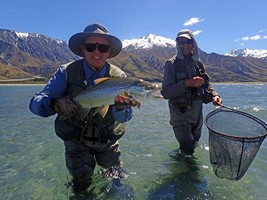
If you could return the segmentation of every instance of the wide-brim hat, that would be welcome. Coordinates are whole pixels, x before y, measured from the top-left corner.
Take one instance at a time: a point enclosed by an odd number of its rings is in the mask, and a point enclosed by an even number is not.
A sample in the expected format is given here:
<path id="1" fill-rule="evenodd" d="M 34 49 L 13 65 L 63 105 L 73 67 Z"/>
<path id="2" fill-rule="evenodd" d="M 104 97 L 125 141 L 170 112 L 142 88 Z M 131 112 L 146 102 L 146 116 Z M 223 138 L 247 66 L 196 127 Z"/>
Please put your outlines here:
<path id="1" fill-rule="evenodd" d="M 187 29 L 183 29 L 185 30 L 181 30 L 177 35 L 177 39 L 183 37 L 188 39 L 191 40 L 193 36 L 191 31 Z"/>
<path id="2" fill-rule="evenodd" d="M 87 38 L 91 36 L 96 36 L 104 38 L 109 41 L 110 49 L 110 53 L 108 58 L 110 58 L 114 57 L 119 54 L 122 48 L 122 44 L 121 40 L 116 37 L 109 34 L 107 29 L 103 26 L 99 24 L 94 24 L 87 26 L 84 30 L 84 32 L 77 33 L 70 37 L 69 42 L 69 47 L 73 53 L 82 57 L 84 57 L 84 55 L 82 51 L 81 46 L 85 40 Z"/>

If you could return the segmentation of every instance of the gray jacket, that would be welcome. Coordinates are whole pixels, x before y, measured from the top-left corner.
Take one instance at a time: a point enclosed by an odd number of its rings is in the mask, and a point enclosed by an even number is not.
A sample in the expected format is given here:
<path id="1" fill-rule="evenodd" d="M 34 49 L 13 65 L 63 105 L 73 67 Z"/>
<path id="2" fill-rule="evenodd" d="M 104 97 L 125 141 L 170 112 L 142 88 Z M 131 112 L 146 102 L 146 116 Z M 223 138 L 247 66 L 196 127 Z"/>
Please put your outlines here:
<path id="1" fill-rule="evenodd" d="M 214 88 L 213 88 L 209 82 L 209 78 L 205 71 L 202 63 L 199 59 L 198 51 L 198 47 L 197 43 L 192 35 L 191 36 L 194 42 L 194 50 L 193 55 L 189 58 L 185 58 L 183 55 L 179 45 L 176 43 L 177 49 L 177 55 L 166 62 L 164 70 L 164 76 L 162 84 L 162 88 L 161 93 L 163 97 L 169 101 L 169 106 L 171 119 L 170 123 L 174 126 L 184 121 L 190 120 L 190 122 L 197 122 L 202 123 L 202 100 L 204 96 L 203 93 L 205 87 L 211 94 L 210 97 L 218 95 Z M 196 76 L 201 76 L 204 78 L 205 82 L 202 87 L 196 88 L 186 87 L 184 83 L 184 79 L 194 77 Z"/>
<path id="2" fill-rule="evenodd" d="M 192 98 L 192 90 L 196 90 L 193 88 L 185 87 L 184 80 L 187 78 L 191 78 L 195 76 L 201 76 L 205 79 L 205 83 L 203 86 L 207 88 L 210 93 L 214 96 L 218 95 L 214 88 L 213 88 L 209 82 L 209 77 L 205 71 L 204 67 L 202 63 L 199 58 L 199 50 L 198 45 L 192 33 L 188 31 L 194 43 L 194 50 L 192 56 L 189 58 L 184 58 L 182 51 L 178 43 L 176 43 L 177 55 L 166 62 L 164 70 L 164 76 L 162 84 L 162 89 L 161 93 L 164 98 L 173 101 L 183 103 L 188 103 L 188 98 Z M 199 92 L 201 95 L 201 91 L 194 91 L 197 93 Z M 198 88 L 198 90 L 202 90 L 204 88 Z M 200 95 L 198 98 L 194 97 L 196 99 L 200 99 Z"/>

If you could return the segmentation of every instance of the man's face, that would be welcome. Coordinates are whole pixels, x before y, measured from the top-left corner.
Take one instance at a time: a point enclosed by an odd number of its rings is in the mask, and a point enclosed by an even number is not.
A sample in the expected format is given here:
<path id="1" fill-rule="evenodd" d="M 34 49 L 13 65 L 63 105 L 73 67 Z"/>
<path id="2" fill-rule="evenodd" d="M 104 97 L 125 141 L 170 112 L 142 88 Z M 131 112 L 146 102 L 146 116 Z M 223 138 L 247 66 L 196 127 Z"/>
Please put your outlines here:
<path id="1" fill-rule="evenodd" d="M 86 39 L 84 43 L 81 47 L 84 54 L 85 59 L 90 66 L 96 69 L 102 69 L 110 53 L 109 41 L 101 37 L 94 36 L 86 38 Z"/>
<path id="2" fill-rule="evenodd" d="M 179 39 L 178 37 L 178 41 L 177 39 L 178 44 L 180 47 L 182 51 L 184 56 L 190 56 L 192 55 L 193 45 L 193 40 L 190 40 L 186 38 L 182 37 L 180 37 Z"/>

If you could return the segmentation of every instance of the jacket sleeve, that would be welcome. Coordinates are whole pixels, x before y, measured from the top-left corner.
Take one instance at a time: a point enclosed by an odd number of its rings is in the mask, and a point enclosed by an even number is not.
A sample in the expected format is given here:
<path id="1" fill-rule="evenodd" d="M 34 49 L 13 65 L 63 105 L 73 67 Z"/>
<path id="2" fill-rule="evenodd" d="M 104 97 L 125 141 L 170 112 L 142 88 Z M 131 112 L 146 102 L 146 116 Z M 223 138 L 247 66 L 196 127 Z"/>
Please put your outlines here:
<path id="1" fill-rule="evenodd" d="M 213 97 L 215 96 L 219 96 L 219 95 L 215 89 L 210 83 L 210 82 L 207 83 L 208 87 L 207 86 L 208 91 L 210 91 L 211 92 Z"/>
<path id="2" fill-rule="evenodd" d="M 184 83 L 184 79 L 188 77 L 187 76 L 185 73 L 176 73 L 174 69 L 174 64 L 173 64 L 169 61 L 167 61 L 164 68 L 164 75 L 162 85 L 161 95 L 166 99 L 176 98 L 175 97 L 183 95 L 188 91 L 187 87 L 185 87 Z"/>
<path id="3" fill-rule="evenodd" d="M 118 110 L 114 107 L 116 106 L 112 106 L 112 112 L 114 119 L 120 123 L 124 123 L 128 121 L 133 117 L 133 113 L 132 108 L 131 106 L 126 108 L 122 110 Z"/>
<path id="4" fill-rule="evenodd" d="M 199 62 L 199 65 L 201 69 L 201 76 L 204 80 L 205 82 L 205 86 L 203 87 L 207 88 L 207 90 L 211 93 L 213 97 L 215 96 L 219 96 L 219 95 L 216 91 L 214 87 L 211 85 L 209 76 L 206 71 L 204 67 L 203 63 Z"/>
<path id="5" fill-rule="evenodd" d="M 63 94 L 64 94 L 66 87 L 66 72 L 61 67 L 55 74 L 48 82 L 46 86 L 44 87 L 42 91 L 36 93 L 31 99 L 29 104 L 29 108 L 31 112 L 39 116 L 46 117 L 50 116 L 55 114 L 55 110 L 51 109 L 49 104 L 51 99 L 57 98 Z"/>

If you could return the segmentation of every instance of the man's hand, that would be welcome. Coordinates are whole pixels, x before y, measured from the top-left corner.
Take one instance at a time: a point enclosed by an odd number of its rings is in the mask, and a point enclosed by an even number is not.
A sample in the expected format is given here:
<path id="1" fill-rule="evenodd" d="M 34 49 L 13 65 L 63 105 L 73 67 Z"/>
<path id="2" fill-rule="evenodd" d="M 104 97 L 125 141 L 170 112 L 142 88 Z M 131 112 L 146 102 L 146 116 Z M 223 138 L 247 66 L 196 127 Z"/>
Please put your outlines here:
<path id="1" fill-rule="evenodd" d="M 135 106 L 133 107 L 137 106 L 138 102 L 135 99 L 121 96 L 122 95 L 117 95 L 115 98 L 115 103 L 116 109 L 121 110 L 122 110 L 130 106 Z"/>
<path id="2" fill-rule="evenodd" d="M 197 77 L 189 78 L 185 79 L 184 82 L 185 86 L 188 87 L 197 87 L 195 88 L 202 86 L 204 83 L 204 79 L 202 77 L 196 76 Z"/>
<path id="3" fill-rule="evenodd" d="M 218 96 L 214 96 L 212 99 L 213 105 L 217 106 L 222 104 L 222 99 Z"/>
<path id="4" fill-rule="evenodd" d="M 63 96 L 56 99 L 55 98 L 54 107 L 54 111 L 58 113 L 61 120 L 69 119 L 76 115 L 81 106 L 75 102 L 74 102 L 70 96 Z"/>

